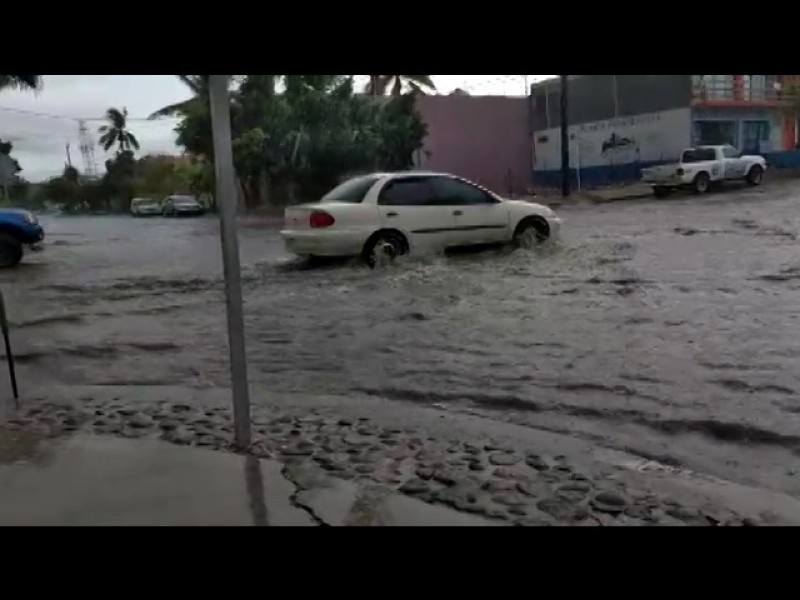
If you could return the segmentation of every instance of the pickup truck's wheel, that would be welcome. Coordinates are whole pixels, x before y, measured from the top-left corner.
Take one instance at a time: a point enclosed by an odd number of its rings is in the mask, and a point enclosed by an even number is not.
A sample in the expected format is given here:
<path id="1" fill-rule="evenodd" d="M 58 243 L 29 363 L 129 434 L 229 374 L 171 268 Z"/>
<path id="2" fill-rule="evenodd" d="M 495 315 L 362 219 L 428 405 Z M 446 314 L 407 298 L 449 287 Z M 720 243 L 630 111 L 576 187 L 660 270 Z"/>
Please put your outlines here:
<path id="1" fill-rule="evenodd" d="M 671 188 L 664 186 L 654 186 L 653 191 L 656 198 L 662 198 L 667 196 L 672 192 Z"/>
<path id="2" fill-rule="evenodd" d="M 760 185 L 763 179 L 764 169 L 759 165 L 754 165 L 747 174 L 746 179 L 747 183 L 753 186 Z"/>
<path id="3" fill-rule="evenodd" d="M 366 264 L 371 268 L 381 267 L 393 263 L 397 256 L 406 254 L 408 250 L 408 244 L 404 236 L 398 232 L 392 231 L 382 231 L 376 233 L 368 240 L 363 249 L 362 256 Z"/>
<path id="4" fill-rule="evenodd" d="M 0 268 L 7 268 L 16 266 L 21 261 L 23 253 L 22 245 L 17 239 L 10 235 L 6 234 L 0 234 Z"/>
<path id="5" fill-rule="evenodd" d="M 703 194 L 709 191 L 710 187 L 710 178 L 708 174 L 703 172 L 697 174 L 692 182 L 692 191 L 697 194 Z"/>

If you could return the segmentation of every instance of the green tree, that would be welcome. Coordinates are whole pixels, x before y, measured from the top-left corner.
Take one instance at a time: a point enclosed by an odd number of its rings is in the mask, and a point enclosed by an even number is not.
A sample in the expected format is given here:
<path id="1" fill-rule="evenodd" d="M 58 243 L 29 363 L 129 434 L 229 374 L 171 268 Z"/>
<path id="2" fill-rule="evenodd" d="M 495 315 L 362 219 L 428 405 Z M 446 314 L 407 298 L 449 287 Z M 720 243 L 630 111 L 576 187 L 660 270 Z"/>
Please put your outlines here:
<path id="1" fill-rule="evenodd" d="M 420 147 L 425 134 L 425 127 L 414 108 L 414 97 L 406 94 L 383 101 L 354 93 L 353 76 L 282 76 L 282 85 L 276 94 L 273 76 L 247 75 L 231 93 L 231 114 L 234 162 L 246 203 L 249 208 L 266 203 L 281 205 L 318 197 L 348 174 L 389 168 L 398 169 L 410 167 L 414 150 Z M 188 108 L 176 129 L 179 144 L 192 154 L 211 158 L 211 125 L 207 107 L 197 104 Z"/>
<path id="2" fill-rule="evenodd" d="M 116 143 L 118 146 L 118 153 L 131 152 L 140 148 L 137 138 L 127 128 L 127 119 L 128 113 L 125 107 L 121 111 L 112 107 L 107 109 L 105 116 L 108 124 L 102 126 L 97 130 L 101 135 L 99 139 L 100 145 L 107 151 Z"/>
<path id="3" fill-rule="evenodd" d="M 386 105 L 381 108 L 378 120 L 377 134 L 380 141 L 377 150 L 378 161 L 380 168 L 388 170 L 404 170 L 413 167 L 414 152 L 422 147 L 424 139 L 427 134 L 427 127 L 416 110 L 415 105 L 415 99 L 413 95 L 405 95 L 393 98 Z"/>
<path id="4" fill-rule="evenodd" d="M 135 176 L 135 196 L 153 196 L 158 198 L 177 193 L 188 193 L 189 189 L 188 183 L 179 170 L 180 165 L 186 162 L 185 158 L 177 156 L 157 154 L 159 155 L 147 155 L 138 159 L 134 165 Z"/>
<path id="5" fill-rule="evenodd" d="M 412 93 L 425 93 L 426 89 L 435 91 L 436 89 L 430 75 L 370 75 L 364 92 L 371 95 L 385 95 L 391 86 L 391 95 L 397 96 L 401 94 L 404 85 L 408 87 Z"/>
<path id="6" fill-rule="evenodd" d="M 10 155 L 13 149 L 13 145 L 12 142 L 4 142 L 0 138 L 0 153 L 10 157 Z M 23 171 L 18 161 L 12 157 L 11 157 L 14 162 L 16 166 L 16 172 Z"/>
<path id="7" fill-rule="evenodd" d="M 174 130 L 177 135 L 176 143 L 192 155 L 203 157 L 209 160 L 213 160 L 213 144 L 212 127 L 210 115 L 210 109 L 207 103 L 196 103 L 186 107 L 183 117 Z"/>
<path id="8" fill-rule="evenodd" d="M 48 200 L 65 205 L 66 210 L 72 212 L 80 209 L 82 202 L 80 191 L 79 174 L 76 168 L 70 166 L 66 166 L 61 176 L 50 178 L 44 185 L 44 194 Z"/>
<path id="9" fill-rule="evenodd" d="M 194 95 L 189 99 L 166 106 L 154 112 L 147 119 L 156 119 L 167 116 L 185 115 L 198 104 L 208 103 L 208 75 L 176 75 Z"/>
<path id="10" fill-rule="evenodd" d="M 105 160 L 106 172 L 102 179 L 100 188 L 102 193 L 98 194 L 97 202 L 104 204 L 104 208 L 110 209 L 112 200 L 117 198 L 120 202 L 119 208 L 126 209 L 130 204 L 135 192 L 136 161 L 131 150 L 120 150 L 113 159 Z"/>
<path id="11" fill-rule="evenodd" d="M 208 81 L 209 75 L 176 75 L 179 79 L 188 89 L 192 93 L 192 97 L 186 100 L 171 104 L 160 109 L 147 116 L 151 120 L 167 116 L 183 116 L 198 108 L 198 105 L 209 105 L 209 90 Z M 262 78 L 266 81 L 270 82 L 272 93 L 274 93 L 275 81 L 278 76 L 271 75 L 256 76 Z M 233 76 L 233 81 L 238 81 L 240 76 Z"/>
<path id="12" fill-rule="evenodd" d="M 62 177 L 67 181 L 75 184 L 79 184 L 80 178 L 80 174 L 78 170 L 74 167 L 70 165 L 66 165 Z"/>
<path id="13" fill-rule="evenodd" d="M 15 89 L 29 91 L 37 91 L 41 89 L 42 85 L 42 79 L 41 75 L 0 75 L 0 90 L 5 89 Z"/>
<path id="14" fill-rule="evenodd" d="M 0 153 L 9 157 L 13 162 L 15 166 L 15 175 L 13 179 L 7 187 L 10 197 L 17 198 L 16 189 L 24 181 L 18 174 L 23 170 L 20 164 L 17 160 L 10 156 L 13 149 L 13 144 L 10 142 L 4 142 L 0 138 Z M 3 201 L 7 202 L 11 199 L 9 198 L 3 197 Z M 2 192 L 1 187 L 0 192 Z"/>
<path id="15" fill-rule="evenodd" d="M 177 176 L 190 194 L 200 196 L 206 194 L 211 198 L 212 206 L 216 206 L 213 197 L 215 184 L 214 165 L 203 159 L 195 159 L 190 162 L 181 162 L 176 165 L 175 172 Z"/>

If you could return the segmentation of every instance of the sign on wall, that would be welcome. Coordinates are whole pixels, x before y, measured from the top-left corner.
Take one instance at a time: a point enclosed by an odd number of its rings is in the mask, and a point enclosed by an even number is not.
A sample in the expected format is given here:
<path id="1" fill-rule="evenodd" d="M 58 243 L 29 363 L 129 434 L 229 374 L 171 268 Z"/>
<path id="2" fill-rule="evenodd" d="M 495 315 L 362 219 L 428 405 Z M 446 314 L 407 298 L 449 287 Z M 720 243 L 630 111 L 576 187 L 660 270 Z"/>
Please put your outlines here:
<path id="1" fill-rule="evenodd" d="M 572 167 L 612 166 L 630 163 L 669 160 L 678 156 L 681 150 L 690 144 L 691 132 L 691 115 L 689 107 L 673 110 L 612 119 L 577 125 L 569 127 L 570 149 L 570 163 Z M 534 170 L 550 170 L 560 168 L 560 131 L 558 127 L 534 133 Z"/>

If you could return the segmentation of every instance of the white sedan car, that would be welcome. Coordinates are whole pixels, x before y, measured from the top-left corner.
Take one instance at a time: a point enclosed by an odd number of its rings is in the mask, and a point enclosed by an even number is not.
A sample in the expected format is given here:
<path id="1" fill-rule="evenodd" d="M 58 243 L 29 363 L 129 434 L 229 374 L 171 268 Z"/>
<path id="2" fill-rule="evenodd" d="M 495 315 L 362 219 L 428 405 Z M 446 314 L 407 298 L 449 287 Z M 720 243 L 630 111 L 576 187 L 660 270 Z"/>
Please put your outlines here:
<path id="1" fill-rule="evenodd" d="M 284 228 L 281 233 L 288 251 L 301 256 L 361 256 L 371 266 L 393 260 L 396 256 L 415 251 L 511 242 L 526 246 L 557 237 L 562 221 L 546 206 L 529 202 L 504 199 L 473 183 L 449 174 L 410 171 L 395 173 L 377 173 L 350 179 L 330 191 L 317 203 L 294 206 L 286 209 Z"/>

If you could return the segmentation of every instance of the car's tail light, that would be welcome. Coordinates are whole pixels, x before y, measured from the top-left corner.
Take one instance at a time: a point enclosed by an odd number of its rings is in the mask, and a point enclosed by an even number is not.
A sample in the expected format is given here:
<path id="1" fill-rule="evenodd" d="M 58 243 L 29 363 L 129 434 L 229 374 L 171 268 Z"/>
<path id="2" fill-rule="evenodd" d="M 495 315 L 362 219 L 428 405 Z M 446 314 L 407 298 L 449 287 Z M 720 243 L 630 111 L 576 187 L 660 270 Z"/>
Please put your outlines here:
<path id="1" fill-rule="evenodd" d="M 684 175 L 684 171 L 682 168 L 678 168 L 676 171 L 676 175 L 678 176 L 682 176 Z"/>
<path id="2" fill-rule="evenodd" d="M 336 221 L 333 216 L 325 212 L 319 211 L 312 211 L 309 217 L 309 224 L 311 228 L 323 228 L 332 226 Z"/>

